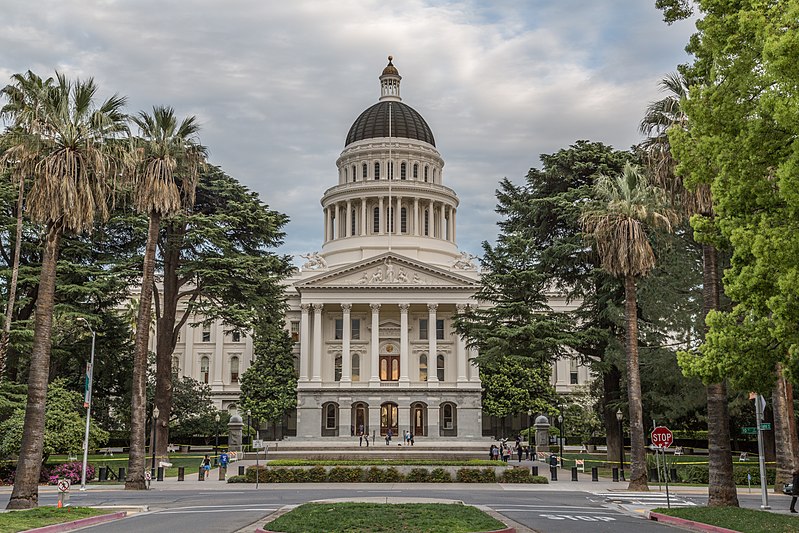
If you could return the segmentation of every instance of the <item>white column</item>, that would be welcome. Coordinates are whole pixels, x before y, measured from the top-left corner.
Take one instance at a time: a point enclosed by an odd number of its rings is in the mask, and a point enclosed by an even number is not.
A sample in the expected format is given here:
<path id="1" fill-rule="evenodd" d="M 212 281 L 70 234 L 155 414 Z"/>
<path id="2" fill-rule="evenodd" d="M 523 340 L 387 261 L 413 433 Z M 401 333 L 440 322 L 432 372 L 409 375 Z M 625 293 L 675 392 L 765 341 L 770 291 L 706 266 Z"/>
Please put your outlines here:
<path id="1" fill-rule="evenodd" d="M 434 204 L 433 200 L 429 200 L 428 207 L 428 222 L 429 228 L 428 237 L 435 237 L 435 225 L 434 208 Z"/>
<path id="2" fill-rule="evenodd" d="M 403 383 L 407 386 L 410 381 L 409 376 L 409 359 L 410 355 L 409 350 L 408 325 L 408 314 L 409 304 L 405 303 L 399 305 L 401 322 L 400 333 L 400 377 L 399 379 L 401 387 Z"/>
<path id="3" fill-rule="evenodd" d="M 364 237 L 367 233 L 367 216 L 366 203 L 366 199 L 361 199 L 361 214 L 360 235 Z"/>
<path id="4" fill-rule="evenodd" d="M 396 202 L 396 209 L 394 215 L 394 226 L 396 235 L 401 235 L 401 197 L 397 195 Z"/>
<path id="5" fill-rule="evenodd" d="M 413 227 L 413 235 L 417 236 L 420 234 L 419 231 L 420 224 L 418 198 L 414 197 L 413 206 L 413 223 L 412 221 Z"/>
<path id="6" fill-rule="evenodd" d="M 307 382 L 309 378 L 309 346 L 310 342 L 309 319 L 309 314 L 310 304 L 301 304 L 300 343 L 300 382 Z"/>
<path id="7" fill-rule="evenodd" d="M 379 234 L 385 233 L 385 219 L 383 205 L 383 197 L 379 197 Z"/>
<path id="8" fill-rule="evenodd" d="M 437 349 L 436 326 L 436 316 L 437 304 L 428 304 L 429 313 L 428 318 L 428 382 L 438 383 L 437 370 Z"/>
<path id="9" fill-rule="evenodd" d="M 352 305 L 348 303 L 340 305 L 343 311 L 342 354 L 342 368 L 341 385 L 345 386 L 349 386 L 351 381 L 351 355 L 350 351 L 351 337 L 351 332 L 352 328 L 351 323 L 351 317 L 350 313 Z"/>
<path id="10" fill-rule="evenodd" d="M 470 366 L 470 382 L 480 382 L 480 375 L 479 366 L 473 360 L 478 354 L 477 350 L 473 348 L 468 348 L 468 359 Z"/>
<path id="11" fill-rule="evenodd" d="M 328 242 L 329 238 L 329 212 L 327 207 L 325 207 L 324 209 L 323 207 L 324 227 L 324 231 L 323 242 Z"/>
<path id="12" fill-rule="evenodd" d="M 313 361 L 311 371 L 312 369 L 312 382 L 321 383 L 321 371 L 322 349 L 323 331 L 322 314 L 323 304 L 319 303 L 317 304 L 313 304 L 314 313 L 313 336 Z"/>
<path id="13" fill-rule="evenodd" d="M 440 225 L 439 228 L 439 238 L 446 239 L 445 215 L 444 210 L 445 210 L 445 206 L 442 202 L 439 214 Z"/>
<path id="14" fill-rule="evenodd" d="M 223 361 L 224 355 L 223 351 L 224 337 L 224 333 L 222 325 L 220 321 L 216 320 L 213 323 L 212 331 L 214 336 L 215 352 L 214 350 L 214 364 L 213 385 L 221 387 L 223 384 Z"/>
<path id="15" fill-rule="evenodd" d="M 182 375 L 197 379 L 199 374 L 196 370 L 196 359 L 193 345 L 194 335 L 196 328 L 192 328 L 187 324 L 183 326 L 184 349 L 184 362 L 182 368 Z"/>
<path id="16" fill-rule="evenodd" d="M 346 222 L 346 227 L 344 233 L 345 238 L 349 236 L 354 236 L 354 231 L 352 235 L 350 235 L 352 225 L 351 200 L 347 200 L 346 205 L 346 214 L 345 218 Z"/>
<path id="17" fill-rule="evenodd" d="M 451 218 L 452 238 L 452 242 L 455 243 L 456 241 L 456 223 L 455 225 L 456 217 L 456 209 L 452 207 L 451 212 Z"/>
<path id="18" fill-rule="evenodd" d="M 464 338 L 455 332 L 456 337 L 457 363 L 457 380 L 459 383 L 468 381 L 467 372 L 467 361 L 466 344 Z M 456 304 L 457 314 L 462 314 L 466 311 L 466 304 Z"/>
<path id="19" fill-rule="evenodd" d="M 372 310 L 371 319 L 371 362 L 370 360 L 371 373 L 370 382 L 378 385 L 380 380 L 379 375 L 379 313 L 381 305 L 379 304 L 369 304 Z"/>

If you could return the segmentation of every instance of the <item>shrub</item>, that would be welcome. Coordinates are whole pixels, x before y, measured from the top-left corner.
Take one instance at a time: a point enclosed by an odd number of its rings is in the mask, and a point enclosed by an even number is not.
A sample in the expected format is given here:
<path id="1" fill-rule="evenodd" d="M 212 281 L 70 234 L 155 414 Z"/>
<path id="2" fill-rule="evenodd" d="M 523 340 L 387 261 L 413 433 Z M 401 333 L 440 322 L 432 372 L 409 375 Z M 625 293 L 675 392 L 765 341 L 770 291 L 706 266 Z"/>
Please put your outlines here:
<path id="1" fill-rule="evenodd" d="M 758 467 L 739 467 L 733 469 L 735 483 L 739 485 L 747 485 L 748 483 L 747 474 L 751 474 L 752 484 L 759 484 L 760 480 L 760 473 Z M 766 468 L 766 478 L 767 484 L 772 485 L 775 483 L 776 469 Z"/>
<path id="2" fill-rule="evenodd" d="M 467 483 L 492 483 L 496 482 L 496 475 L 494 469 L 488 468 L 481 470 L 477 469 L 463 468 L 458 470 L 456 477 L 458 482 Z"/>
<path id="3" fill-rule="evenodd" d="M 544 476 L 537 475 L 539 476 L 530 476 L 530 481 L 528 482 L 535 484 L 548 484 L 549 480 Z"/>
<path id="4" fill-rule="evenodd" d="M 513 468 L 505 471 L 501 476 L 502 482 L 507 483 L 529 483 L 531 478 L 530 471 L 525 468 Z"/>
<path id="5" fill-rule="evenodd" d="M 363 469 L 357 468 L 333 467 L 328 474 L 328 482 L 344 482 L 346 483 L 359 482 L 363 479 Z"/>
<path id="6" fill-rule="evenodd" d="M 263 466 L 251 466 L 246 469 L 246 474 L 245 474 L 247 481 L 252 483 L 256 482 L 256 471 L 257 473 L 257 477 L 259 482 L 266 482 L 267 480 L 268 470 Z"/>
<path id="7" fill-rule="evenodd" d="M 227 483 L 247 483 L 249 482 L 246 475 L 235 475 L 227 478 Z"/>
<path id="8" fill-rule="evenodd" d="M 422 483 L 430 481 L 431 475 L 429 471 L 424 468 L 413 468 L 406 477 L 406 482 L 417 482 Z"/>
<path id="9" fill-rule="evenodd" d="M 688 465 L 678 471 L 678 476 L 681 481 L 685 483 L 707 484 L 709 480 L 709 468 L 705 465 Z"/>
<path id="10" fill-rule="evenodd" d="M 82 462 L 73 461 L 75 462 L 64 463 L 56 466 L 51 469 L 48 476 L 48 483 L 54 485 L 58 483 L 59 479 L 69 479 L 72 484 L 80 483 L 82 472 Z M 94 478 L 95 470 L 93 466 L 87 463 L 86 474 L 86 480 L 88 481 Z"/>
<path id="11" fill-rule="evenodd" d="M 449 471 L 442 468 L 434 468 L 430 473 L 429 477 L 429 481 L 435 483 L 448 483 L 452 481 L 452 477 Z"/>
<path id="12" fill-rule="evenodd" d="M 327 481 L 328 476 L 325 468 L 321 466 L 316 466 L 305 471 L 305 482 L 323 482 Z"/>
<path id="13" fill-rule="evenodd" d="M 286 468 L 276 468 L 268 471 L 269 473 L 267 477 L 268 482 L 277 483 L 292 483 L 296 481 L 296 478 L 294 470 Z"/>

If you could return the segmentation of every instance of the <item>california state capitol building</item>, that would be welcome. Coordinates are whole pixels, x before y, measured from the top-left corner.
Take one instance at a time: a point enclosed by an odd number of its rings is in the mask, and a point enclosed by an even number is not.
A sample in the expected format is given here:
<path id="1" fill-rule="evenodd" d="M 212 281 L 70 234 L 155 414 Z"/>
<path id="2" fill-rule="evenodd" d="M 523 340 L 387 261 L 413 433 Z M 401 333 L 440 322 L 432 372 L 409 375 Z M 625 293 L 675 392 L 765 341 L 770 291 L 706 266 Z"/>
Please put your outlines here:
<path id="1" fill-rule="evenodd" d="M 286 283 L 288 310 L 285 323 L 294 340 L 298 371 L 296 412 L 288 412 L 281 424 L 262 433 L 265 438 L 318 439 L 350 438 L 360 432 L 378 435 L 412 433 L 418 438 L 475 440 L 498 434 L 498 420 L 482 414 L 480 370 L 473 360 L 476 354 L 454 330 L 453 317 L 478 303 L 474 298 L 481 280 L 476 258 L 457 247 L 458 195 L 444 183 L 444 160 L 437 148 L 432 130 L 421 114 L 401 100 L 400 75 L 390 58 L 379 79 L 379 100 L 356 117 L 347 134 L 343 150 L 337 160 L 335 182 L 321 195 L 321 250 L 302 255 L 305 263 Z M 237 411 L 239 377 L 254 359 L 250 336 L 225 332 L 222 322 L 195 328 L 184 326 L 172 360 L 179 373 L 209 384 L 216 408 Z M 568 357 L 553 364 L 552 383 L 560 394 L 590 381 L 589 370 Z M 558 311 L 574 307 L 553 294 L 549 304 Z M 512 426 L 527 427 L 527 413 L 520 413 Z"/>

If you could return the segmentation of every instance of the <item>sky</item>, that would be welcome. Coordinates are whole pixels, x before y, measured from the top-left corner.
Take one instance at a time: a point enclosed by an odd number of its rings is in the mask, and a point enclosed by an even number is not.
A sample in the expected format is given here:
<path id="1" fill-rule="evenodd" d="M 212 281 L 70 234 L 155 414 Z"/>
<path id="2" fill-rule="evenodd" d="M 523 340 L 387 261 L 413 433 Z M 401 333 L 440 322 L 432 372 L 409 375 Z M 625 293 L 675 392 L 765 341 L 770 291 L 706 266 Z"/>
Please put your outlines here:
<path id="1" fill-rule="evenodd" d="M 401 75 L 403 101 L 422 113 L 432 130 L 445 163 L 443 181 L 460 196 L 457 233 L 460 249 L 480 255 L 481 242 L 496 239 L 495 191 L 502 177 L 520 184 L 531 167 L 540 167 L 539 155 L 553 153 L 583 138 L 625 149 L 640 141 L 637 126 L 648 103 L 661 97 L 657 81 L 690 58 L 683 49 L 694 29 L 692 21 L 666 26 L 654 0 L 395 0 L 312 0 L 46 0 L 24 1 L 0 0 L 0 83 L 6 83 L 12 74 L 30 69 L 45 77 L 57 70 L 75 77 L 95 77 L 104 98 L 114 93 L 128 96 L 128 111 L 151 110 L 153 105 L 172 105 L 179 116 L 195 115 L 202 126 L 200 139 L 210 152 L 209 160 L 259 194 L 267 205 L 289 216 L 283 253 L 298 254 L 321 249 L 323 217 L 319 201 L 324 191 L 337 183 L 336 161 L 352 122 L 379 98 L 379 77 L 391 54 Z"/>

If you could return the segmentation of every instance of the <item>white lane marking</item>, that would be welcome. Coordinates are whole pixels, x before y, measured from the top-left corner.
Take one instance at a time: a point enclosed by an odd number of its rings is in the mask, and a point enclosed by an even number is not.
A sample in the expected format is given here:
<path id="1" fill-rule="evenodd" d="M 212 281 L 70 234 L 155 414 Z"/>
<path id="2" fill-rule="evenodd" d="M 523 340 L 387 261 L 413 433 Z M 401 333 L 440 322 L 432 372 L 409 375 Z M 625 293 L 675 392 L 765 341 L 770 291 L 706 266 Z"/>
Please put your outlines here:
<path id="1" fill-rule="evenodd" d="M 552 520 L 565 520 L 580 521 L 595 522 L 600 521 L 604 522 L 615 521 L 616 519 L 611 517 L 605 516 L 572 515 L 560 514 L 556 515 L 552 514 L 541 514 L 540 517 L 546 518 Z"/>
<path id="2" fill-rule="evenodd" d="M 516 508 L 517 509 L 503 508 L 493 508 L 491 509 L 497 512 L 539 512 L 545 510 L 541 508 L 522 509 Z M 617 512 L 606 511 L 591 510 L 589 514 L 616 515 L 621 514 Z M 585 513 L 587 511 L 583 510 L 579 512 Z M 567 508 L 563 511 L 568 510 Z"/>
<path id="3" fill-rule="evenodd" d="M 159 511 L 155 514 L 180 514 L 203 513 L 212 513 L 229 512 L 229 510 L 223 509 L 195 509 L 191 510 L 187 510 L 173 511 L 174 510 Z M 248 511 L 269 512 L 273 512 L 277 510 L 272 508 L 241 508 L 236 511 Z"/>

